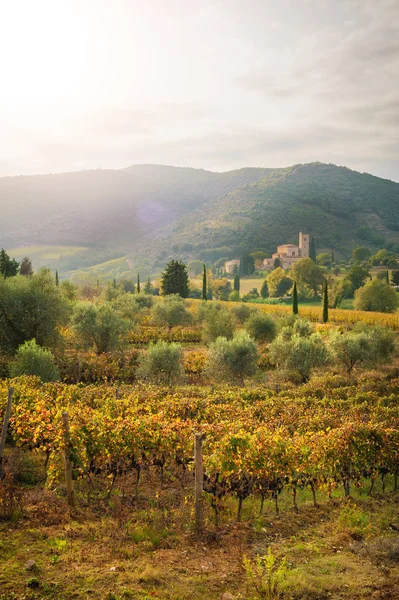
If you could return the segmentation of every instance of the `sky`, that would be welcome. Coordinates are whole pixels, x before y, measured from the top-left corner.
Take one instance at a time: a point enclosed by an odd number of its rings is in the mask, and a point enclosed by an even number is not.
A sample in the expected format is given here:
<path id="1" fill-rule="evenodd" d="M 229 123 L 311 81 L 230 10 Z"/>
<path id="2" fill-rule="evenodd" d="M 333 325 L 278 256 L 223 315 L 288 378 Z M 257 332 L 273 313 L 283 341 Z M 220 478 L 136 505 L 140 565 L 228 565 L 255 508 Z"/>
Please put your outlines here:
<path id="1" fill-rule="evenodd" d="M 178 165 L 221 171 L 249 166 L 278 167 L 313 161 L 329 162 L 399 181 L 399 0 L 222 0 L 0 0 L 0 176 L 71 171 L 96 168 L 121 168 L 138 163 Z"/>

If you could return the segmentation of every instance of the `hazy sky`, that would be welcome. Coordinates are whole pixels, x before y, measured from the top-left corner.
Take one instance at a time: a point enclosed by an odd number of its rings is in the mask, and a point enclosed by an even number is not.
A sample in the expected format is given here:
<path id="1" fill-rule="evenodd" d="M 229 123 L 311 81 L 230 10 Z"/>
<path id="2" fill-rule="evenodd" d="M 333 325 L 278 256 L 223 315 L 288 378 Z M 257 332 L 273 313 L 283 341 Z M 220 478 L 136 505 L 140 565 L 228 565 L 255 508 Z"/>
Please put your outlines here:
<path id="1" fill-rule="evenodd" d="M 158 163 L 226 170 L 244 166 L 274 167 L 316 160 L 337 163 L 399 181 L 399 0 L 199 0 L 0 0 L 0 176 L 100 168 L 118 168 L 137 163 Z"/>

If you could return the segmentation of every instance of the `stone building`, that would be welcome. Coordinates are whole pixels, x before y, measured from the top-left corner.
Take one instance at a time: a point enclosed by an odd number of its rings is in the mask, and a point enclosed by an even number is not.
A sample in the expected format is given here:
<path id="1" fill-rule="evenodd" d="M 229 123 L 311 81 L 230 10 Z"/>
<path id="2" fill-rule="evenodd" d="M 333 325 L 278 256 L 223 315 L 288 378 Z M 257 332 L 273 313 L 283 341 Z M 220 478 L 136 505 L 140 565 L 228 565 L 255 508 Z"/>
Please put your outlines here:
<path id="1" fill-rule="evenodd" d="M 235 267 L 237 267 L 236 271 L 239 272 L 240 266 L 240 260 L 238 259 L 233 259 L 235 260 L 227 261 L 225 264 L 225 269 L 226 273 L 230 274 L 234 274 L 235 272 Z"/>
<path id="2" fill-rule="evenodd" d="M 299 232 L 299 245 L 289 244 L 285 244 L 277 246 L 277 252 L 272 255 L 272 258 L 266 258 L 263 262 L 263 269 L 270 270 L 274 268 L 275 259 L 279 259 L 281 267 L 284 269 L 288 269 L 292 267 L 295 262 L 302 258 L 309 257 L 310 235 Z"/>

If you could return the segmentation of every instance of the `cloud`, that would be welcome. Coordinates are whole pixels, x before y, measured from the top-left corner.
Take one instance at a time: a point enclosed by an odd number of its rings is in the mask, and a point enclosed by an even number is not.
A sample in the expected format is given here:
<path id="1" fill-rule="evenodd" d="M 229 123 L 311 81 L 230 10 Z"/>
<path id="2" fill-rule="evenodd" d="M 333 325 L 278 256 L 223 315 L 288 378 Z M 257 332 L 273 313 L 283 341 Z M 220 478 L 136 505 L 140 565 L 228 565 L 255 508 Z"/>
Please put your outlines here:
<path id="1" fill-rule="evenodd" d="M 399 180 L 399 158 L 396 141 L 399 137 L 399 39 L 399 4 L 398 0 L 283 0 L 249 0 L 244 6 L 241 0 L 205 0 L 197 5 L 175 0 L 165 9 L 161 0 L 145 7 L 145 31 L 136 30 L 138 37 L 130 33 L 128 19 L 131 12 L 137 21 L 141 14 L 128 2 L 118 0 L 116 15 L 127 20 L 116 30 L 121 37 L 109 42 L 109 48 L 119 48 L 104 67 L 103 94 L 79 110 L 44 123 L 33 122 L 30 127 L 14 125 L 2 126 L 3 143 L 0 147 L 0 174 L 23 172 L 40 172 L 98 167 L 115 168 L 145 162 L 182 165 L 224 170 L 245 166 L 279 166 L 316 160 L 335 162 Z M 118 85 L 111 94 L 109 80 Z M 112 75 L 120 71 L 120 79 L 106 77 Z"/>

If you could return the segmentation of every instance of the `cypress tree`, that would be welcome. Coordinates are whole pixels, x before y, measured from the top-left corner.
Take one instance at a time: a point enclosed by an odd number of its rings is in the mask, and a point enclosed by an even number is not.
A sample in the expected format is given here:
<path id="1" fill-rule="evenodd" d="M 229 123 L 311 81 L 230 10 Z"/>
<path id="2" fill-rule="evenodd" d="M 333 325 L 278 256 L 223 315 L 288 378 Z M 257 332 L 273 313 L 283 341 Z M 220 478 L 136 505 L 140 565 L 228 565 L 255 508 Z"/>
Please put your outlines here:
<path id="1" fill-rule="evenodd" d="M 113 278 L 113 288 L 116 289 L 116 280 L 117 279 Z"/>
<path id="2" fill-rule="evenodd" d="M 58 270 L 56 270 L 55 277 L 55 283 L 58 288 L 59 285 L 59 279 Z"/>
<path id="3" fill-rule="evenodd" d="M 322 317 L 324 323 L 327 323 L 328 319 L 328 284 L 326 279 L 324 283 L 323 303 L 323 313 Z"/>
<path id="4" fill-rule="evenodd" d="M 206 267 L 204 263 L 203 266 L 203 276 L 202 295 L 202 300 L 206 301 L 207 299 L 207 280 Z"/>
<path id="5" fill-rule="evenodd" d="M 269 295 L 267 280 L 265 279 L 263 282 L 261 289 L 260 294 L 262 298 L 267 298 Z"/>
<path id="6" fill-rule="evenodd" d="M 248 273 L 248 259 L 247 255 L 245 255 L 241 257 L 240 262 L 240 274 L 243 275 L 247 275 Z"/>
<path id="7" fill-rule="evenodd" d="M 386 281 L 387 285 L 390 285 L 389 272 L 387 269 L 386 274 Z"/>
<path id="8" fill-rule="evenodd" d="M 334 250 L 332 250 L 331 255 L 331 264 L 334 264 L 335 262 L 335 255 Z"/>
<path id="9" fill-rule="evenodd" d="M 237 273 L 234 278 L 234 291 L 240 292 L 240 277 Z"/>
<path id="10" fill-rule="evenodd" d="M 309 253 L 309 257 L 315 262 L 316 262 L 316 250 L 315 241 L 313 236 L 311 236 L 310 243 Z"/>
<path id="11" fill-rule="evenodd" d="M 297 288 L 297 284 L 295 281 L 294 284 L 292 298 L 292 304 L 293 314 L 296 315 L 298 314 L 298 301 Z"/>
<path id="12" fill-rule="evenodd" d="M 141 290 L 140 289 L 140 276 L 138 273 L 137 278 L 137 293 L 139 294 Z"/>

